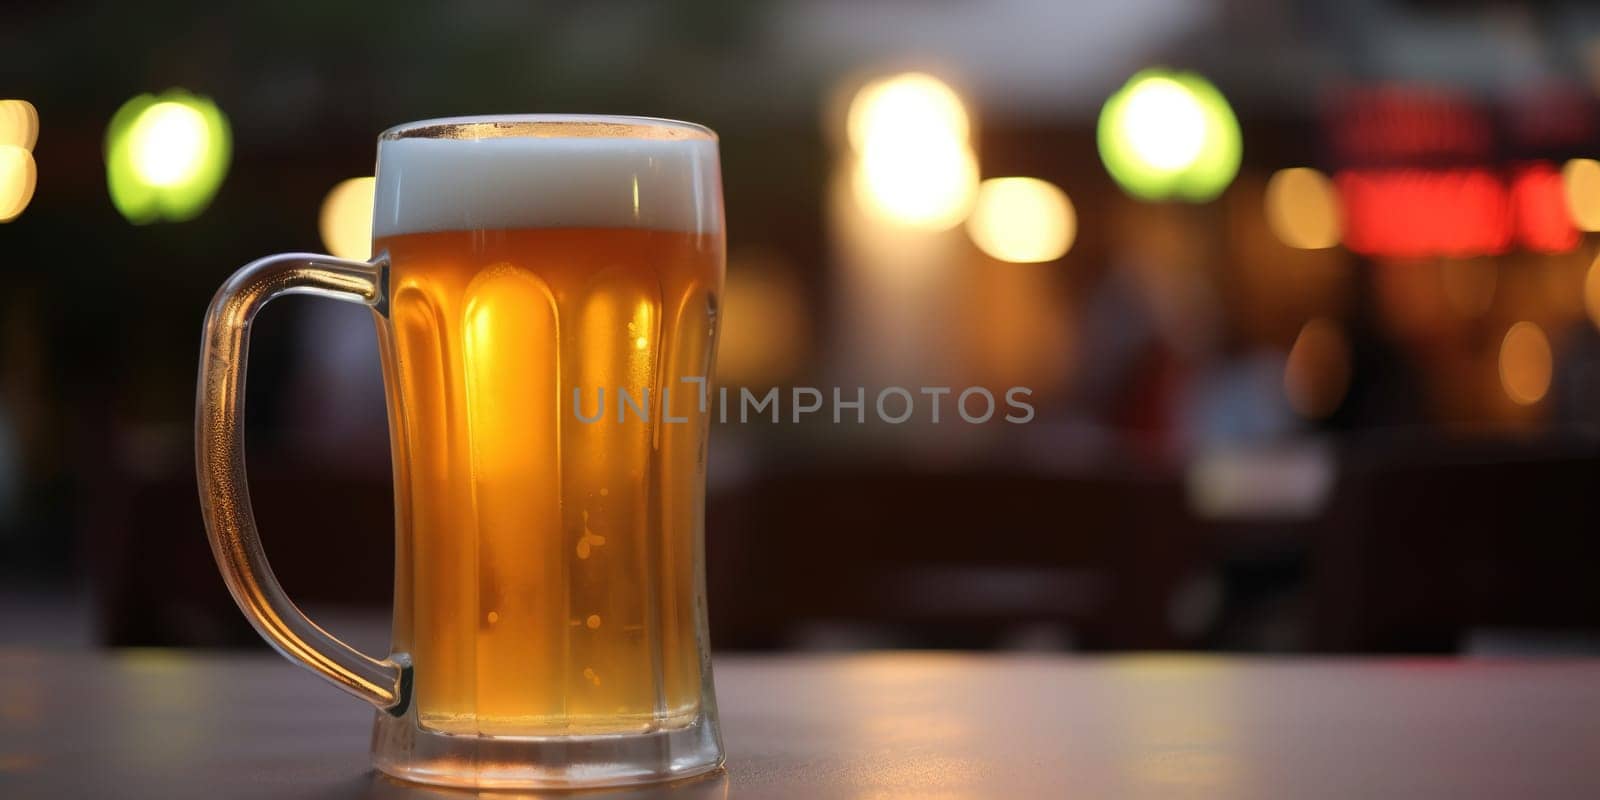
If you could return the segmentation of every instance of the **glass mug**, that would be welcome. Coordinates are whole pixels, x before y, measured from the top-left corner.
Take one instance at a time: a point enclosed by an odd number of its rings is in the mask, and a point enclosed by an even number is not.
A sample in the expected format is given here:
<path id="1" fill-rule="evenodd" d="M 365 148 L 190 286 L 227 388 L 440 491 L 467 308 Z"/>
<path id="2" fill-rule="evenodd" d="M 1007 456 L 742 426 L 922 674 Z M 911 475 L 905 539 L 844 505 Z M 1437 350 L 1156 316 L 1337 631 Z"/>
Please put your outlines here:
<path id="1" fill-rule="evenodd" d="M 513 116 L 434 120 L 393 127 L 379 139 L 371 262 L 304 254 L 272 255 L 241 268 L 218 290 L 206 317 L 197 399 L 197 466 L 202 507 L 214 555 L 234 599 L 259 632 L 284 655 L 377 707 L 372 759 L 387 774 L 422 782 L 471 787 L 586 787 L 675 779 L 714 770 L 723 760 L 708 650 L 702 556 L 706 410 L 724 263 L 723 216 L 716 136 L 697 124 L 631 117 Z M 287 598 L 269 568 L 254 523 L 245 477 L 242 421 L 249 324 L 267 300 L 295 292 L 368 305 L 378 328 L 389 415 L 397 513 L 392 654 L 380 660 L 356 651 L 313 623 Z"/>

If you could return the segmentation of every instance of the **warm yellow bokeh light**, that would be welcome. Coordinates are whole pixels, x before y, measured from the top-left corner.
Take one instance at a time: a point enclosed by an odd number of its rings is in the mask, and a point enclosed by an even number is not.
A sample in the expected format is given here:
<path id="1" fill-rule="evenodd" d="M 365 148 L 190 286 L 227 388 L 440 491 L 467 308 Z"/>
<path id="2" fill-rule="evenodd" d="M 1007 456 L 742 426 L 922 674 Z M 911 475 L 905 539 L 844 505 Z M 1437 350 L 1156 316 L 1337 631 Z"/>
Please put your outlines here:
<path id="1" fill-rule="evenodd" d="M 1284 369 L 1284 390 L 1290 406 L 1300 415 L 1309 419 L 1324 418 L 1339 408 L 1349 387 L 1352 370 L 1350 345 L 1342 327 L 1336 322 L 1325 319 L 1313 319 L 1303 326 L 1289 353 Z"/>
<path id="2" fill-rule="evenodd" d="M 144 111 L 135 123 L 131 133 L 130 152 L 135 173 L 150 186 L 167 187 L 182 183 L 196 175 L 203 164 L 209 131 L 206 119 L 197 109 L 179 102 L 159 102 Z"/>
<path id="3" fill-rule="evenodd" d="M 32 198 L 36 182 L 36 166 L 31 153 L 23 147 L 12 145 L 0 145 L 0 222 L 8 222 L 21 214 Z"/>
<path id="4" fill-rule="evenodd" d="M 1574 224 L 1579 230 L 1591 232 L 1600 231 L 1600 161 L 1583 158 L 1569 160 L 1562 169 L 1563 187 L 1568 210 Z"/>
<path id="5" fill-rule="evenodd" d="M 1553 372 L 1553 359 L 1551 347 L 1543 330 L 1535 323 L 1524 321 L 1513 324 L 1502 341 L 1499 356 L 1499 373 L 1502 386 L 1508 397 L 1520 405 L 1530 405 L 1538 402 L 1544 398 L 1550 386 Z"/>
<path id="6" fill-rule="evenodd" d="M 1052 183 L 1026 176 L 987 179 L 979 186 L 975 204 L 967 221 L 967 230 L 974 243 L 985 253 L 998 260 L 1017 263 L 1035 263 L 1053 261 L 1062 257 L 1072 246 L 1076 232 L 1075 210 L 1066 194 Z"/>
<path id="7" fill-rule="evenodd" d="M 914 228 L 941 230 L 957 225 L 970 211 L 977 187 L 978 163 L 969 141 L 970 130 L 967 113 L 957 93 L 937 79 L 921 73 L 905 73 L 870 83 L 859 91 L 851 103 L 847 120 L 848 138 L 856 155 L 851 182 L 857 202 L 866 210 L 883 219 Z"/>
<path id="8" fill-rule="evenodd" d="M 1122 120 L 1123 132 L 1133 152 L 1147 164 L 1160 170 L 1175 172 L 1183 170 L 1194 164 L 1207 140 L 1205 112 L 1199 101 L 1188 88 L 1174 80 L 1162 77 L 1153 77 L 1139 83 L 1131 89 L 1125 101 Z"/>
<path id="9" fill-rule="evenodd" d="M 876 142 L 885 141 L 896 144 L 931 136 L 964 143 L 969 139 L 969 118 L 960 96 L 946 84 L 930 74 L 905 73 L 874 81 L 861 88 L 852 99 L 847 116 L 847 134 L 850 145 L 858 153 L 864 152 Z"/>
<path id="10" fill-rule="evenodd" d="M 325 247 L 330 254 L 342 258 L 365 260 L 371 258 L 371 240 L 375 185 L 375 178 L 370 176 L 347 179 L 337 184 L 327 194 L 322 204 L 319 216 L 319 229 Z"/>
<path id="11" fill-rule="evenodd" d="M 856 165 L 852 183 L 858 203 L 877 216 L 905 226 L 930 230 L 944 230 L 959 224 L 971 210 L 978 182 L 978 167 L 975 155 L 967 145 L 946 146 L 943 142 L 908 142 L 899 147 L 884 145 L 870 148 L 861 155 Z"/>
<path id="12" fill-rule="evenodd" d="M 1339 199 L 1335 186 L 1324 174 L 1312 168 L 1291 168 L 1277 171 L 1269 180 L 1265 194 L 1265 211 L 1270 228 L 1280 241 L 1289 246 L 1300 249 L 1323 249 L 1337 246 L 1343 233 Z"/>
<path id="13" fill-rule="evenodd" d="M 31 151 L 36 144 L 39 126 L 39 119 L 35 107 L 26 100 L 0 100 L 0 145 L 14 146 Z"/>

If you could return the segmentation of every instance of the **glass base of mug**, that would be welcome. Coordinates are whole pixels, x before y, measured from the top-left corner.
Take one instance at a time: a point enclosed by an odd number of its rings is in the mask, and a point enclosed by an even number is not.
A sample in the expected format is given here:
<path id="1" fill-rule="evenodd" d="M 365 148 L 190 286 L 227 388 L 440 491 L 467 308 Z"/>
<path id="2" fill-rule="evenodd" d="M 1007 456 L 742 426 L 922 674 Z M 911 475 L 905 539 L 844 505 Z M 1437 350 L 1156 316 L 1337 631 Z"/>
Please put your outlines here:
<path id="1" fill-rule="evenodd" d="M 720 767 L 724 759 L 715 723 L 703 713 L 684 727 L 644 733 L 628 734 L 517 737 L 449 734 L 423 728 L 417 721 L 414 710 L 401 718 L 379 713 L 374 725 L 372 754 L 375 768 L 392 777 L 422 783 L 462 788 L 495 789 L 571 789 L 624 786 L 677 780 L 707 773 Z"/>

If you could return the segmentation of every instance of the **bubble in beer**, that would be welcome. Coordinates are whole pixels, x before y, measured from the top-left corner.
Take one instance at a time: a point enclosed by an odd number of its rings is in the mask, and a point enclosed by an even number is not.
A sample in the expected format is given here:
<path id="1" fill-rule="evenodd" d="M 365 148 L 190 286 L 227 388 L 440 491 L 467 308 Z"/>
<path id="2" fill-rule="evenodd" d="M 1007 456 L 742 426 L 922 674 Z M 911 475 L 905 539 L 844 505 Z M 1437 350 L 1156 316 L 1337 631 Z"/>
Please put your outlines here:
<path id="1" fill-rule="evenodd" d="M 602 624 L 601 616 L 597 614 L 590 614 L 585 621 L 587 627 L 592 630 L 600 628 Z"/>
<path id="2" fill-rule="evenodd" d="M 583 676 L 593 685 L 597 687 L 601 685 L 601 680 L 599 676 L 592 667 L 586 667 L 583 672 Z"/>
<path id="3" fill-rule="evenodd" d="M 654 326 L 652 319 L 655 310 L 649 303 L 642 303 L 634 310 L 633 319 L 626 326 L 627 333 L 632 339 L 633 346 L 636 350 L 643 351 L 649 347 L 649 335 Z"/>
<path id="4" fill-rule="evenodd" d="M 590 557 L 593 547 L 602 546 L 606 541 L 605 537 L 585 530 L 576 547 L 577 556 L 581 559 L 586 559 Z"/>
<path id="5" fill-rule="evenodd" d="M 495 611 L 490 610 L 487 614 L 487 620 L 489 624 L 496 624 L 499 620 L 499 614 Z"/>

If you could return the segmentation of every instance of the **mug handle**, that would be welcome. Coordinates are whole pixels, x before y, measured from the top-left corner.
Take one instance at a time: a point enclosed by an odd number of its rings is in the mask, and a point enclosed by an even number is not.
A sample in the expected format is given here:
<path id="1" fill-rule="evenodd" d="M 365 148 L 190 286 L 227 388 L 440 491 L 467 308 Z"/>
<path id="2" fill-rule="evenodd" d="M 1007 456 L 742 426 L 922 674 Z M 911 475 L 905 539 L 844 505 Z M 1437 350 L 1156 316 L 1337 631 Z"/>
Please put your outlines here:
<path id="1" fill-rule="evenodd" d="M 294 253 L 261 258 L 236 271 L 220 288 L 211 303 L 205 321 L 197 390 L 196 429 L 197 472 L 201 505 L 211 547 L 223 577 L 236 603 L 258 632 L 283 655 L 391 715 L 403 716 L 410 699 L 411 667 L 404 653 L 379 661 L 356 650 L 316 625 L 292 603 L 274 576 L 261 545 L 250 502 L 245 467 L 243 418 L 250 323 L 268 301 L 285 294 L 309 294 L 383 309 L 386 295 L 387 264 L 382 256 L 369 263 L 314 254 Z"/>

